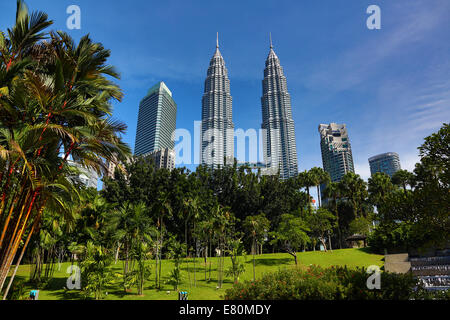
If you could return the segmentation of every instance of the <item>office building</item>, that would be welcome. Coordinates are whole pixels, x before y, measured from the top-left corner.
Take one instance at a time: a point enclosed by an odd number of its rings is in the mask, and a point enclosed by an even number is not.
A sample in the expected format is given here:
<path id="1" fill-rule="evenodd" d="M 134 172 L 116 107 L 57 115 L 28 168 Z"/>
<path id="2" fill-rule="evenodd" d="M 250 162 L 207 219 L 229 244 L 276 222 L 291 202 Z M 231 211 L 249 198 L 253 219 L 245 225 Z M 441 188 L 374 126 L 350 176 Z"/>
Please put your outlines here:
<path id="1" fill-rule="evenodd" d="M 162 80 L 150 88 L 146 96 L 140 101 L 134 153 L 137 156 L 150 153 L 160 149 L 166 149 L 164 148 L 174 149 L 174 142 L 171 137 L 176 128 L 176 118 L 177 106 L 172 97 L 172 93 Z"/>
<path id="2" fill-rule="evenodd" d="M 370 167 L 371 175 L 373 175 L 378 172 L 382 172 L 385 173 L 391 177 L 396 171 L 401 170 L 400 162 L 398 153 L 393 152 L 389 152 L 381 154 L 371 157 L 368 159 Z"/>
<path id="3" fill-rule="evenodd" d="M 331 124 L 320 124 L 319 127 L 321 150 L 323 166 L 323 169 L 329 173 L 332 182 L 338 182 L 348 172 L 354 172 L 354 166 L 351 147 L 346 126 L 345 124 L 329 123 Z"/>

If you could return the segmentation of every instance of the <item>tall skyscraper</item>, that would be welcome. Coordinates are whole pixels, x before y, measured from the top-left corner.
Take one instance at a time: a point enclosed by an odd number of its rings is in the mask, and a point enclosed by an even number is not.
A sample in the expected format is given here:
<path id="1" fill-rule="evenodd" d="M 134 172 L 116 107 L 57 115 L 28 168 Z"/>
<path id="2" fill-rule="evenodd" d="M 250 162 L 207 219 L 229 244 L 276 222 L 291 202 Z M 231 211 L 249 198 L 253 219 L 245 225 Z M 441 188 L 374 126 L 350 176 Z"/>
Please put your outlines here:
<path id="1" fill-rule="evenodd" d="M 378 172 L 382 172 L 387 174 L 391 177 L 397 171 L 401 169 L 399 157 L 398 153 L 392 152 L 388 152 L 371 157 L 368 159 L 370 167 L 371 175 L 373 175 Z"/>
<path id="2" fill-rule="evenodd" d="M 354 165 L 352 155 L 351 147 L 346 126 L 345 124 L 329 123 L 331 124 L 319 124 L 319 131 L 321 139 L 321 150 L 323 166 L 323 169 L 329 173 L 331 178 L 331 181 L 336 182 L 341 180 L 342 176 L 349 172 L 354 172 Z"/>
<path id="3" fill-rule="evenodd" d="M 263 138 L 264 159 L 268 167 L 275 170 L 279 170 L 281 178 L 285 179 L 294 176 L 298 174 L 298 166 L 294 124 L 291 107 L 291 99 L 287 89 L 287 84 L 280 61 L 273 49 L 272 42 L 270 38 L 270 50 L 265 63 L 264 78 L 262 82 L 263 91 L 263 95 L 261 99 L 262 107 L 262 128 L 265 135 Z"/>
<path id="4" fill-rule="evenodd" d="M 228 72 L 225 66 L 225 62 L 219 50 L 218 35 L 217 38 L 216 50 L 211 60 L 207 73 L 202 100 L 202 117 L 201 130 L 202 134 L 201 143 L 201 164 L 215 168 L 225 164 L 232 164 L 234 160 L 234 125 L 232 119 L 232 98 L 230 92 L 230 82 L 228 78 Z"/>
<path id="5" fill-rule="evenodd" d="M 177 106 L 172 97 L 172 93 L 162 80 L 150 88 L 146 96 L 140 102 L 137 126 L 135 147 L 134 151 L 135 155 L 146 155 L 162 149 L 174 150 L 174 141 L 172 141 L 172 135 L 176 128 L 176 118 Z"/>

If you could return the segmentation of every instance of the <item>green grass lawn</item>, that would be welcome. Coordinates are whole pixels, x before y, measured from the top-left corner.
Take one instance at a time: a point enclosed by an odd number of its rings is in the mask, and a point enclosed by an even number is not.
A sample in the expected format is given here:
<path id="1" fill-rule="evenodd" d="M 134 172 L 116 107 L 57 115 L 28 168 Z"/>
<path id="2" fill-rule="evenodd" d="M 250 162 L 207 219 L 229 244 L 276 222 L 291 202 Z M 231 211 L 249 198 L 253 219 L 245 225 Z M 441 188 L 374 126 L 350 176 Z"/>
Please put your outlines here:
<path id="1" fill-rule="evenodd" d="M 195 275 L 197 285 L 194 285 L 193 260 L 189 261 L 190 275 L 190 285 L 187 269 L 187 265 L 184 261 L 181 266 L 183 278 L 179 290 L 189 292 L 189 300 L 207 300 L 222 299 L 226 289 L 231 287 L 233 282 L 232 277 L 225 277 L 222 288 L 217 290 L 217 258 L 210 258 L 206 267 L 207 273 L 206 275 L 209 279 L 209 262 L 211 262 L 211 281 L 205 281 L 205 267 L 203 259 L 197 259 L 196 265 L 197 271 Z M 383 255 L 372 254 L 363 249 L 343 249 L 324 252 L 304 252 L 298 253 L 299 264 L 304 267 L 313 264 L 325 267 L 335 265 L 346 266 L 350 268 L 361 267 L 367 267 L 371 265 L 383 266 Z M 125 293 L 119 279 L 117 284 L 107 289 L 108 294 L 105 299 L 146 300 L 177 300 L 177 292 L 173 291 L 173 286 L 165 283 L 174 265 L 173 261 L 163 260 L 162 268 L 161 290 L 154 290 L 154 261 L 147 262 L 152 266 L 152 276 L 145 286 L 144 297 L 136 294 L 137 290 L 133 288 L 131 292 Z M 70 263 L 62 263 L 59 269 L 57 264 L 53 278 L 45 289 L 40 289 L 39 300 L 59 300 L 78 299 L 82 298 L 77 290 L 68 291 L 64 289 L 69 274 L 65 273 Z M 256 255 L 256 278 L 260 277 L 265 273 L 273 272 L 285 268 L 292 268 L 294 264 L 294 259 L 286 253 Z M 245 265 L 245 273 L 241 275 L 240 280 L 251 280 L 253 276 L 252 256 L 247 254 Z M 16 278 L 25 280 L 29 278 L 30 270 L 30 265 L 21 265 L 19 269 Z M 119 261 L 114 267 L 116 273 L 122 273 L 123 264 Z M 225 271 L 231 264 L 230 257 L 225 257 Z M 25 289 L 25 295 L 33 288 L 27 285 Z"/>

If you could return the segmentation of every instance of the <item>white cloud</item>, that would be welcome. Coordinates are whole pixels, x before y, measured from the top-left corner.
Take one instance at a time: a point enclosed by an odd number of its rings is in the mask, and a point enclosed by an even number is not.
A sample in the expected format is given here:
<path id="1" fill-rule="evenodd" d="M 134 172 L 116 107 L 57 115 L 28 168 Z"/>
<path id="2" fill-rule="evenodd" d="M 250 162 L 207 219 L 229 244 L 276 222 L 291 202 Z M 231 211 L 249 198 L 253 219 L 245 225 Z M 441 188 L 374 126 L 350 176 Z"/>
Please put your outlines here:
<path id="1" fill-rule="evenodd" d="M 449 4 L 445 2 L 440 2 L 441 5 L 433 5 L 428 2 L 417 2 L 413 4 L 408 4 L 408 10 L 405 10 L 404 3 L 395 5 L 389 9 L 397 12 L 397 14 L 391 13 L 391 17 L 388 25 L 384 24 L 383 37 L 368 37 L 364 43 L 358 43 L 358 45 L 347 50 L 343 53 L 317 66 L 315 72 L 313 71 L 307 79 L 305 85 L 309 88 L 313 89 L 319 87 L 323 87 L 327 89 L 327 93 L 330 94 L 351 88 L 361 83 L 375 74 L 378 70 L 380 62 L 394 54 L 403 50 L 407 50 L 409 45 L 415 44 L 424 39 L 432 35 L 433 31 L 444 21 L 448 18 L 446 7 L 449 8 Z"/>

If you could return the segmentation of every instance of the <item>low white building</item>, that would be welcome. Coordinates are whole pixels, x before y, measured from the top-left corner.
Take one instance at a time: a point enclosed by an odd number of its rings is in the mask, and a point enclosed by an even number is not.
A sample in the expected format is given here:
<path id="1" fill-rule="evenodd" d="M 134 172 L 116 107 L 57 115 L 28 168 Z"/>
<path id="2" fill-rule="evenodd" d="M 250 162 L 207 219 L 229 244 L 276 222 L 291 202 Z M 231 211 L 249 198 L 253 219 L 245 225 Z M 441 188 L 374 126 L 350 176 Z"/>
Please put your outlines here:
<path id="1" fill-rule="evenodd" d="M 75 162 L 71 160 L 68 160 L 68 163 L 73 166 L 77 168 L 79 172 L 78 174 L 71 177 L 72 180 L 81 184 L 88 188 L 93 188 L 97 189 L 98 182 L 98 178 L 99 178 L 98 174 L 95 170 L 86 168 L 80 164 Z"/>

